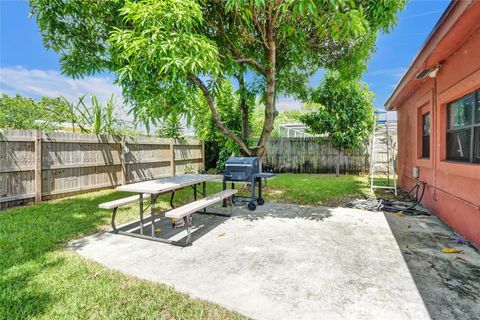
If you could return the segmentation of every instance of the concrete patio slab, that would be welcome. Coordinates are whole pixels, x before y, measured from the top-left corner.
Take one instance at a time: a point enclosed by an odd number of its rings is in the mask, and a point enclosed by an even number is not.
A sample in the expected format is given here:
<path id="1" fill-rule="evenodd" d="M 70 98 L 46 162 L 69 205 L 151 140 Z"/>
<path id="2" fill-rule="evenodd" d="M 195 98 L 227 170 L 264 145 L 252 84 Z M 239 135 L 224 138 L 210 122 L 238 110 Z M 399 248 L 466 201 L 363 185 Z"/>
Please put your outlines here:
<path id="1" fill-rule="evenodd" d="M 267 319 L 431 319 L 429 314 L 384 214 L 354 209 L 310 207 L 281 204 L 267 204 L 253 212 L 237 207 L 232 218 L 194 215 L 193 246 L 183 248 L 105 232 L 89 236 L 72 242 L 70 248 L 86 258 L 92 259 L 110 268 L 141 278 L 167 284 L 196 297 L 214 302 L 252 318 Z M 160 235 L 178 239 L 184 237 L 186 233 L 171 230 L 166 220 L 156 226 L 161 228 Z M 128 225 L 125 230 L 136 225 Z"/>

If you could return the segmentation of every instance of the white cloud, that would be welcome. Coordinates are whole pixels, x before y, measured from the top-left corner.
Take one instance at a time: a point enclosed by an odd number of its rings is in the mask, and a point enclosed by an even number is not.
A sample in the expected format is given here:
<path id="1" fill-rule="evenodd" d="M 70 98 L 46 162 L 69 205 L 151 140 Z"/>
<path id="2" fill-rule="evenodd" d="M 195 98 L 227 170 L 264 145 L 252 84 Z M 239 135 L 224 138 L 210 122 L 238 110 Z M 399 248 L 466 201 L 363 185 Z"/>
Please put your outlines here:
<path id="1" fill-rule="evenodd" d="M 105 76 L 92 76 L 81 79 L 73 79 L 61 74 L 60 72 L 52 70 L 27 69 L 22 67 L 0 67 L 0 92 L 12 95 L 16 93 L 34 98 L 39 98 L 42 96 L 55 97 L 62 96 L 73 102 L 77 101 L 79 97 L 88 94 L 95 94 L 100 101 L 106 101 L 113 93 L 120 102 L 122 97 L 121 90 L 117 85 L 113 84 L 113 79 Z"/>
<path id="2" fill-rule="evenodd" d="M 64 96 L 67 100 L 74 102 L 78 101 L 78 98 L 86 94 L 95 94 L 100 101 L 107 101 L 113 93 L 117 98 L 118 103 L 122 104 L 122 96 L 120 87 L 114 84 L 112 78 L 105 76 L 92 76 L 81 79 L 73 79 L 54 70 L 47 70 L 29 69 L 19 66 L 15 67 L 0 67 L 0 93 L 11 95 L 19 94 L 37 99 L 43 96 L 54 97 Z M 290 97 L 282 97 L 276 102 L 276 107 L 279 112 L 294 110 L 301 110 L 302 103 Z M 125 113 L 126 108 L 124 107 L 120 115 L 122 119 L 129 121 L 133 118 Z"/>
<path id="3" fill-rule="evenodd" d="M 284 98 L 280 98 L 276 103 L 276 109 L 280 112 L 295 110 L 300 110 L 302 106 L 301 102 L 294 99 L 292 98 L 286 97 Z"/>
<path id="4" fill-rule="evenodd" d="M 402 19 L 402 20 L 414 18 L 421 17 L 429 15 L 431 15 L 436 14 L 434 15 L 440 14 L 444 12 L 443 10 L 435 10 L 433 11 L 429 11 L 422 13 L 405 16 L 401 16 L 400 19 Z"/>
<path id="5" fill-rule="evenodd" d="M 364 75 L 367 76 L 390 76 L 394 78 L 399 79 L 405 73 L 406 69 L 407 68 L 401 67 L 398 67 L 394 68 L 389 68 L 379 69 L 371 71 L 369 71 Z"/>
<path id="6" fill-rule="evenodd" d="M 129 122 L 133 122 L 133 117 L 127 114 L 128 108 L 123 105 L 123 99 L 120 87 L 113 83 L 113 79 L 106 76 L 91 76 L 80 79 L 73 79 L 64 75 L 57 71 L 53 70 L 49 70 L 27 69 L 20 66 L 15 67 L 0 67 L 0 93 L 4 93 L 12 96 L 16 94 L 20 94 L 37 100 L 43 96 L 52 97 L 57 97 L 62 96 L 75 104 L 81 96 L 87 95 L 85 102 L 88 106 L 90 100 L 88 97 L 91 94 L 95 95 L 100 102 L 105 102 L 114 94 L 116 101 L 121 107 L 117 111 L 120 118 L 125 121 Z"/>

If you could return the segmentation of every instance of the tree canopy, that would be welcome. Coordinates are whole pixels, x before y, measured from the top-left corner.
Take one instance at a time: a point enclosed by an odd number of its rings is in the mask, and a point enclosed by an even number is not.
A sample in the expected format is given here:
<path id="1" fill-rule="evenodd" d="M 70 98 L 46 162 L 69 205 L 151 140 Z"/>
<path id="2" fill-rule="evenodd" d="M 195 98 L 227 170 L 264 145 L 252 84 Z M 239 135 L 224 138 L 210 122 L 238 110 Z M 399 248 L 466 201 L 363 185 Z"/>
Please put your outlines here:
<path id="1" fill-rule="evenodd" d="M 325 77 L 320 86 L 313 90 L 310 97 L 310 104 L 309 108 L 310 112 L 300 116 L 300 120 L 307 125 L 308 132 L 319 135 L 325 135 L 325 139 L 332 144 L 333 147 L 339 151 L 339 156 L 342 151 L 359 147 L 365 142 L 373 128 L 373 120 L 374 112 L 372 100 L 373 100 L 373 94 L 369 89 L 366 83 L 359 82 L 358 80 L 349 81 L 345 81 L 340 78 L 338 74 L 330 72 Z M 337 162 L 337 176 L 339 172 L 339 162 Z"/>
<path id="2" fill-rule="evenodd" d="M 315 0 L 185 0 L 93 1 L 89 0 L 63 1 L 30 0 L 32 11 L 36 18 L 46 46 L 60 53 L 62 70 L 67 74 L 77 77 L 101 71 L 113 71 L 126 99 L 131 105 L 136 116 L 155 120 L 174 112 L 189 117 L 193 115 L 199 91 L 206 102 L 216 127 L 235 142 L 246 155 L 261 154 L 272 132 L 276 114 L 275 101 L 279 94 L 306 97 L 307 80 L 321 68 L 336 70 L 345 78 L 358 78 L 365 68 L 365 64 L 374 49 L 378 31 L 388 32 L 396 22 L 397 14 L 405 5 L 405 0 L 366 1 L 362 0 L 337 0 L 333 1 Z M 240 136 L 223 123 L 217 111 L 217 89 L 225 78 L 237 78 L 245 96 L 239 103 L 242 119 L 246 120 L 250 108 L 247 97 L 253 93 L 260 96 L 265 106 L 263 127 L 256 147 L 249 144 L 246 124 Z"/>
<path id="3" fill-rule="evenodd" d="M 19 95 L 13 96 L 2 94 L 0 98 L 0 128 L 23 129 L 40 129 L 46 131 L 51 131 L 57 127 L 61 122 L 71 122 L 72 116 L 68 103 L 62 98 L 55 98 L 43 97 L 37 101 L 33 99 Z"/>

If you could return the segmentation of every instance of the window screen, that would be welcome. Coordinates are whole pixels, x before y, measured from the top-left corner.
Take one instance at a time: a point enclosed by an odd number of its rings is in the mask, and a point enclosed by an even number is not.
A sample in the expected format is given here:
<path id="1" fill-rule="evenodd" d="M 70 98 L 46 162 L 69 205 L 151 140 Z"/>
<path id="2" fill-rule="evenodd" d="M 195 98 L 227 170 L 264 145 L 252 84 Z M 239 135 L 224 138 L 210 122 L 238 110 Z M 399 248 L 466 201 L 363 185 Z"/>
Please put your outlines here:
<path id="1" fill-rule="evenodd" d="M 422 157 L 425 158 L 429 158 L 430 156 L 430 113 L 427 113 L 422 116 Z"/>
<path id="2" fill-rule="evenodd" d="M 480 163 L 480 89 L 451 103 L 447 107 L 447 139 L 446 152 L 447 160 Z"/>
<path id="3" fill-rule="evenodd" d="M 451 160 L 464 161 L 470 161 L 470 152 L 471 130 L 463 130 L 459 131 L 451 132 L 447 133 L 447 159 Z"/>
<path id="4" fill-rule="evenodd" d="M 480 163 L 480 126 L 479 126 L 475 128 L 475 132 L 474 147 L 474 162 L 476 163 Z"/>

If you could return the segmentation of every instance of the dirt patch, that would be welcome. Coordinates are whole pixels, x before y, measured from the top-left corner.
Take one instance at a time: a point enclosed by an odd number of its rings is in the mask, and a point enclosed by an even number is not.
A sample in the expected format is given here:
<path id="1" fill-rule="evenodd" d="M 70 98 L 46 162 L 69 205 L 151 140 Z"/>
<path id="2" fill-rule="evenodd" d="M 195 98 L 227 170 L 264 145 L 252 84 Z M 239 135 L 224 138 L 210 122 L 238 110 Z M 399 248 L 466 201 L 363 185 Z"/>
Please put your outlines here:
<path id="1" fill-rule="evenodd" d="M 399 216 L 389 213 L 385 213 L 385 215 L 423 299 L 432 319 L 480 319 L 480 253 L 473 247 L 467 244 L 455 244 L 456 233 L 435 216 L 423 217 Z M 464 251 L 460 254 L 450 254 L 441 252 L 444 247 L 454 247 Z"/>

